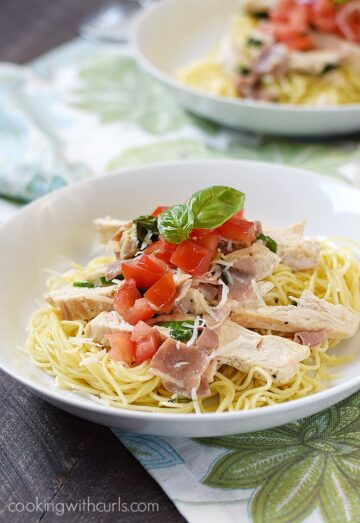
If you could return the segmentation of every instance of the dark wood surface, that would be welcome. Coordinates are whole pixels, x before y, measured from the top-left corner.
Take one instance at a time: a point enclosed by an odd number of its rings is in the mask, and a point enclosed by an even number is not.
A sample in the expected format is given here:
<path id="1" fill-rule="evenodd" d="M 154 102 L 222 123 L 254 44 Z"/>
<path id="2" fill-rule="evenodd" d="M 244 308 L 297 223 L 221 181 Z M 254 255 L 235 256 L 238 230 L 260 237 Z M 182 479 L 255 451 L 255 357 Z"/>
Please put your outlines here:
<path id="1" fill-rule="evenodd" d="M 179 523 L 185 521 L 157 484 L 118 440 L 109 429 L 69 415 L 47 404 L 33 395 L 4 374 L 0 373 L 0 521 L 5 523 L 12 522 L 49 522 L 61 520 L 67 522 L 105 522 L 118 521 L 150 523 L 167 522 Z M 0 60 L 23 63 L 76 36 L 78 23 L 104 3 L 100 0 L 0 0 Z M 103 513 L 76 511 L 67 513 L 60 519 L 54 510 L 41 510 L 34 512 L 9 512 L 9 503 L 38 503 L 48 502 L 61 511 L 62 503 L 88 499 L 92 502 L 117 503 L 119 496 L 122 503 L 157 503 L 160 511 Z"/>

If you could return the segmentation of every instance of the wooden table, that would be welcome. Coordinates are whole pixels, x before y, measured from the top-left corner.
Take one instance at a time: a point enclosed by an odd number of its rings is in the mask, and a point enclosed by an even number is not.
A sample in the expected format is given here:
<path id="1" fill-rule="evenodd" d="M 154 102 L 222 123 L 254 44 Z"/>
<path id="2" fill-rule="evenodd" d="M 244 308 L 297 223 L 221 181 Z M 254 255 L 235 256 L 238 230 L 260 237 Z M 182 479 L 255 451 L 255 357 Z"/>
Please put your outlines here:
<path id="1" fill-rule="evenodd" d="M 63 503 L 89 499 L 93 503 L 118 503 L 118 498 L 129 505 L 137 502 L 158 504 L 159 511 L 150 509 L 146 512 L 115 512 L 106 513 L 74 511 L 66 513 L 62 519 L 66 522 L 73 521 L 100 522 L 104 521 L 153 522 L 185 522 L 157 484 L 117 439 L 109 429 L 80 419 L 62 412 L 39 399 L 4 374 L 0 372 L 0 521 L 5 523 L 23 521 L 27 523 L 38 521 L 47 522 L 60 520 L 53 509 L 46 511 L 42 504 L 46 501 L 59 511 Z M 79 21 L 103 4 L 100 0 L 0 0 L 0 60 L 23 63 L 76 36 Z M 39 510 L 33 512 L 21 511 L 22 504 L 37 502 Z M 9 503 L 20 503 L 16 506 L 10 504 L 10 509 L 19 511 L 9 513 Z"/>

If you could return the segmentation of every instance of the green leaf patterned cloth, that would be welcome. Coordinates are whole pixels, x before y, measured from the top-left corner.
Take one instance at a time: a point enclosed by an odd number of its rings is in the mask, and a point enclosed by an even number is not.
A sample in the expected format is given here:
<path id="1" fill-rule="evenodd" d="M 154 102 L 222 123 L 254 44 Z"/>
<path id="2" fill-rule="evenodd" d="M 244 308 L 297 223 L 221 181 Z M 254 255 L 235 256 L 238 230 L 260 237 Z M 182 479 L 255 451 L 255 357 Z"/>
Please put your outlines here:
<path id="1" fill-rule="evenodd" d="M 190 440 L 185 438 L 164 438 L 114 431 L 119 438 L 134 454 L 160 484 L 182 513 L 192 523 L 212 522 L 271 523 L 316 523 L 360 523 L 360 392 L 324 412 L 285 426 L 265 431 L 222 437 L 203 438 Z"/>
<path id="2" fill-rule="evenodd" d="M 0 194 L 0 221 L 8 218 L 20 204 L 78 180 L 136 165 L 183 159 L 222 158 L 246 158 L 298 166 L 341 179 L 346 183 L 360 186 L 360 149 L 358 136 L 335 140 L 289 140 L 252 135 L 225 129 L 184 112 L 165 89 L 139 69 L 127 48 L 96 45 L 77 39 L 24 67 L 7 64 L 0 65 Z M 114 431 L 120 439 L 159 483 L 190 523 L 299 523 L 360 523 L 360 393 L 327 411 L 287 426 L 251 434 L 206 439 L 164 438 Z"/>

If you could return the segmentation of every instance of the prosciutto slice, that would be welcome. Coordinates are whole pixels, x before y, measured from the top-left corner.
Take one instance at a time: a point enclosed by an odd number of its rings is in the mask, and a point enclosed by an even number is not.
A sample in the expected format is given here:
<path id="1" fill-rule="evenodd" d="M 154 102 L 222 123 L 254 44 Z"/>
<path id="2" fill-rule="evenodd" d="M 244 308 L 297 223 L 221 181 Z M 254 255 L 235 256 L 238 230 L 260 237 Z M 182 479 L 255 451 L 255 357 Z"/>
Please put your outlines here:
<path id="1" fill-rule="evenodd" d="M 196 342 L 197 349 L 198 348 L 205 349 L 209 351 L 210 351 L 214 350 L 218 348 L 219 341 L 217 333 L 215 331 L 205 327 L 202 331 Z"/>
<path id="2" fill-rule="evenodd" d="M 318 346 L 327 339 L 328 335 L 327 331 L 325 329 L 317 331 L 302 331 L 295 333 L 294 337 L 294 341 L 300 344 L 304 345 L 308 345 L 309 347 L 313 347 Z"/>
<path id="3" fill-rule="evenodd" d="M 212 361 L 207 351 L 203 349 L 194 347 L 190 348 L 183 343 L 168 338 L 160 347 L 152 359 L 148 373 L 161 377 L 164 387 L 168 390 L 185 396 L 191 398 L 194 391 L 200 396 L 204 392 L 209 393 L 208 385 L 209 373 L 207 373 L 209 366 Z"/>

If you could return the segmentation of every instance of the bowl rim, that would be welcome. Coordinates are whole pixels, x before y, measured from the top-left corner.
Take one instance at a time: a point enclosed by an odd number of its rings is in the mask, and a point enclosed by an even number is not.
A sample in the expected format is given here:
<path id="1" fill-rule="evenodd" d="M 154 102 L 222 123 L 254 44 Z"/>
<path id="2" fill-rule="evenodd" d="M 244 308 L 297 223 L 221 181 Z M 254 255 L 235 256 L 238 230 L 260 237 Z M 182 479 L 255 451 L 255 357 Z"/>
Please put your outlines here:
<path id="1" fill-rule="evenodd" d="M 144 70 L 157 79 L 171 88 L 185 93 L 193 97 L 203 98 L 230 108 L 234 106 L 240 108 L 259 109 L 265 111 L 271 111 L 276 110 L 296 113 L 335 114 L 339 113 L 346 114 L 355 111 L 360 111 L 360 103 L 354 104 L 341 104 L 334 106 L 323 107 L 313 106 L 307 106 L 273 102 L 259 101 L 248 99 L 234 99 L 206 93 L 187 85 L 183 84 L 174 77 L 164 72 L 160 69 L 143 53 L 139 44 L 139 36 L 149 16 L 161 10 L 167 4 L 176 4 L 181 2 L 181 0 L 161 0 L 163 1 L 147 6 L 141 10 L 135 18 L 132 24 L 130 42 L 131 40 L 134 55 L 138 63 L 142 66 Z"/>
<path id="2" fill-rule="evenodd" d="M 256 419 L 267 414 L 287 412 L 292 409 L 304 407 L 316 401 L 322 403 L 339 395 L 339 402 L 349 390 L 349 395 L 360 388 L 360 375 L 351 379 L 305 397 L 292 400 L 283 403 L 246 410 L 196 414 L 198 413 L 154 412 L 101 405 L 75 392 L 62 389 L 53 389 L 48 386 L 20 377 L 0 361 L 0 370 L 40 396 L 74 407 L 81 410 L 116 417 L 125 417 L 147 421 L 151 419 L 160 421 L 169 419 L 177 424 L 193 418 L 195 424 L 204 420 L 245 419 Z M 230 164 L 246 167 L 246 165 L 256 165 L 266 168 L 270 166 L 282 176 L 289 176 L 289 170 L 317 181 L 326 180 L 336 186 L 346 187 L 352 192 L 356 193 L 360 199 L 360 190 L 338 180 L 310 171 L 295 167 L 274 163 L 252 160 L 230 159 L 216 159 L 214 160 L 192 160 L 157 163 L 156 162 L 143 166 L 133 167 L 75 182 L 67 186 L 45 195 L 28 204 L 11 218 L 0 226 L 0 243 L 3 234 L 16 222 L 31 214 L 35 208 L 42 205 L 44 201 L 50 202 L 52 200 L 71 193 L 77 186 L 85 187 L 94 183 L 100 183 L 105 179 L 109 179 L 131 175 L 135 172 L 161 167 L 167 170 L 179 167 L 189 169 L 214 163 L 219 165 Z M 81 402 L 86 398 L 86 403 Z M 30 356 L 26 354 L 30 361 Z M 71 392 L 71 396 L 66 395 Z"/>

